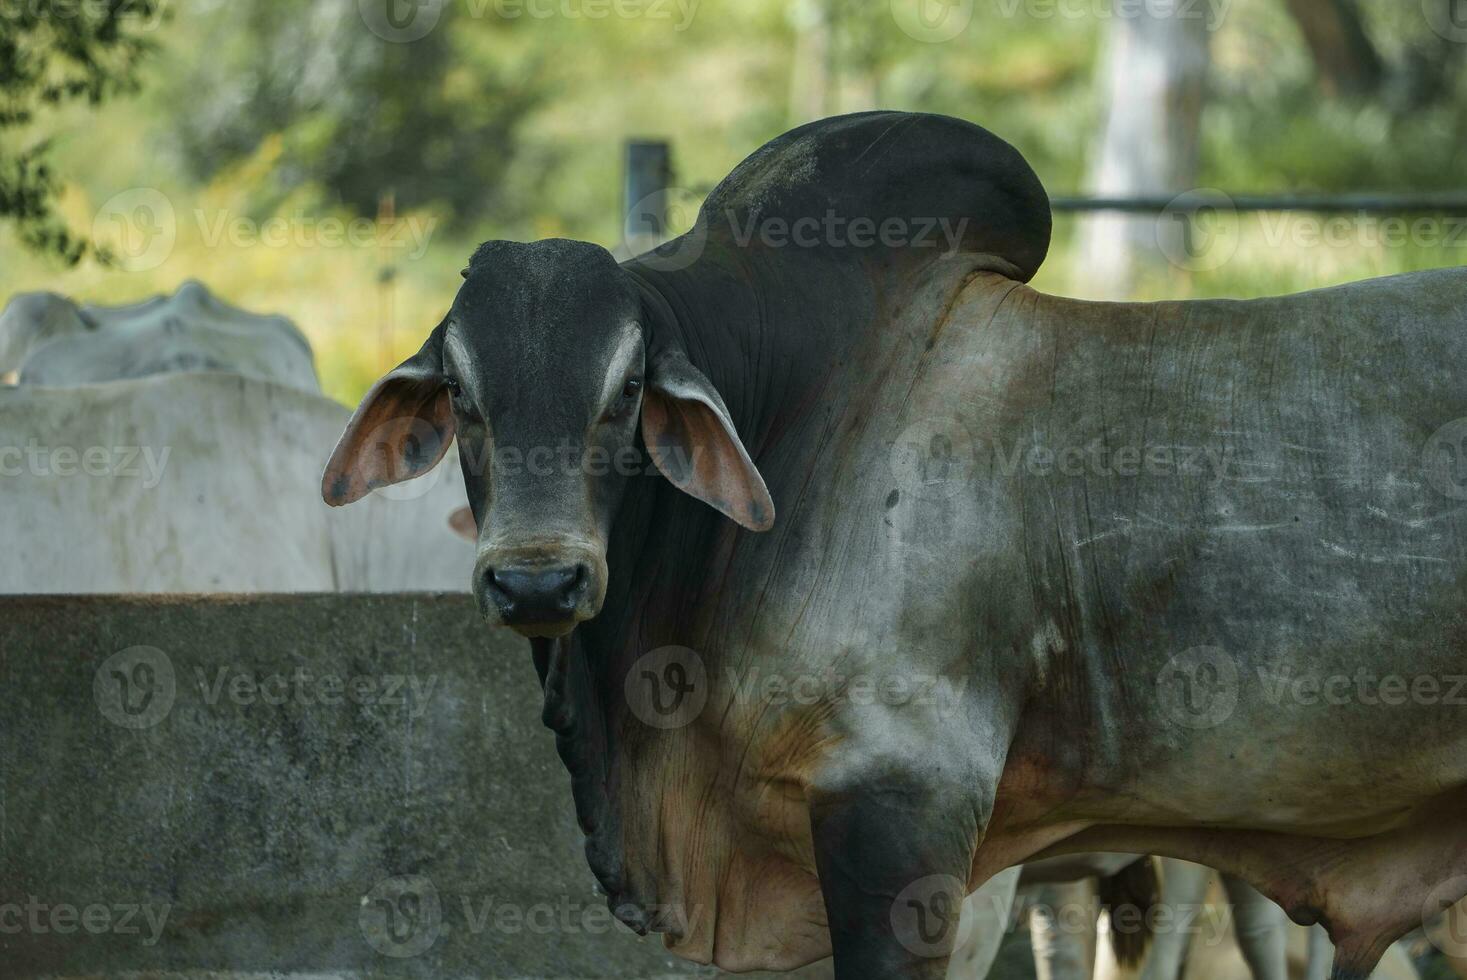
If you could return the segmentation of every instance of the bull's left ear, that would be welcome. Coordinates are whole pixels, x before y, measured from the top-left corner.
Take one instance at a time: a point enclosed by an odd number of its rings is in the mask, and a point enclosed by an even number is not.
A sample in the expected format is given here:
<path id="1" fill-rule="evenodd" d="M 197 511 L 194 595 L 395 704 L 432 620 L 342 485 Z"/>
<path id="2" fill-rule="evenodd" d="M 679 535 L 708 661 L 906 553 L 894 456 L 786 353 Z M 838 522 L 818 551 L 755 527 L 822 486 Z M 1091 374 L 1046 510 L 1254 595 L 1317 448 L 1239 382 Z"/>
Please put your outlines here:
<path id="1" fill-rule="evenodd" d="M 680 352 L 668 350 L 657 355 L 652 362 L 641 408 L 642 436 L 653 461 L 666 478 L 683 491 L 715 508 L 742 526 L 753 531 L 766 531 L 774 525 L 774 507 L 763 479 L 739 439 L 723 400 L 711 383 Z"/>
<path id="2" fill-rule="evenodd" d="M 348 424 L 322 475 L 322 497 L 328 505 L 339 506 L 354 502 L 376 488 L 406 481 L 430 471 L 446 452 L 454 436 L 455 424 L 449 395 L 441 372 L 441 324 L 418 352 L 381 379 L 369 390 Z"/>

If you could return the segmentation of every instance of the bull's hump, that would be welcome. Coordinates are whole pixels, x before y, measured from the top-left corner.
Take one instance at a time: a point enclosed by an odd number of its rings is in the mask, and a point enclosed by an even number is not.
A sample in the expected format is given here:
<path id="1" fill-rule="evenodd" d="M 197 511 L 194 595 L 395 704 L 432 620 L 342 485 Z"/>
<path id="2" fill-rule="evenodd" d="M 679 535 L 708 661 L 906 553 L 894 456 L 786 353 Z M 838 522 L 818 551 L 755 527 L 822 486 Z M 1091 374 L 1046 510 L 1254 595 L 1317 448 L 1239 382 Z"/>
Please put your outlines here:
<path id="1" fill-rule="evenodd" d="M 700 214 L 712 236 L 731 235 L 758 222 L 782 221 L 788 225 L 800 219 L 836 220 L 846 225 L 860 218 L 876 228 L 895 218 L 897 234 L 913 239 L 929 234 L 937 247 L 905 247 L 898 249 L 923 258 L 947 251 L 949 235 L 958 251 L 999 256 L 1012 267 L 1008 272 L 1023 281 L 1033 277 L 1046 255 L 1052 230 L 1048 198 L 1036 174 L 1016 149 L 982 127 L 959 119 L 933 114 L 879 111 L 833 117 L 813 122 L 773 139 L 740 163 L 710 194 Z M 846 247 L 844 253 L 856 256 L 864 250 Z M 833 244 L 826 251 L 841 253 Z"/>

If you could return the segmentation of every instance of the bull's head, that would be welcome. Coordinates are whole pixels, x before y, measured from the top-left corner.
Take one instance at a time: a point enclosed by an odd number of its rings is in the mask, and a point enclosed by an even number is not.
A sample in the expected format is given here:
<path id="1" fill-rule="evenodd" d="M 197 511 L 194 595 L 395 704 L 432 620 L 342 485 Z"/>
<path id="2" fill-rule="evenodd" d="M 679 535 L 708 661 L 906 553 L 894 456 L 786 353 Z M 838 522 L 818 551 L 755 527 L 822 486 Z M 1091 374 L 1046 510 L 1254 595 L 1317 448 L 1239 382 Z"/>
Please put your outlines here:
<path id="1" fill-rule="evenodd" d="M 773 522 L 773 504 L 718 392 L 678 348 L 651 345 L 643 302 L 634 282 L 605 249 L 583 242 L 550 240 L 528 244 L 490 242 L 477 249 L 452 308 L 418 352 L 375 384 L 350 421 L 324 472 L 322 492 L 334 507 L 357 500 L 371 490 L 422 475 L 436 465 L 456 437 L 479 547 L 471 586 L 486 619 L 529 636 L 561 636 L 600 611 L 607 587 L 607 541 L 628 480 L 647 456 L 670 482 L 749 529 L 766 530 Z"/>

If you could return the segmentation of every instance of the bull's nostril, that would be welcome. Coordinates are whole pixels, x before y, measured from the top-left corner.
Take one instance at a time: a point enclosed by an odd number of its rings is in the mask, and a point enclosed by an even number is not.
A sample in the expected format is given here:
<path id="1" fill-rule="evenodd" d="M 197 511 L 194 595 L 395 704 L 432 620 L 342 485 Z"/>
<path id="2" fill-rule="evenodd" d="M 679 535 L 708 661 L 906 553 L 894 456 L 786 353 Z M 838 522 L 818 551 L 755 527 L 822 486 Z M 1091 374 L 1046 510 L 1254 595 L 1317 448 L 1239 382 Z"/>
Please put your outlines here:
<path id="1" fill-rule="evenodd" d="M 499 609 L 505 622 L 527 622 L 560 620 L 575 611 L 587 591 L 590 579 L 590 568 L 586 563 L 547 568 L 543 567 L 516 568 L 512 567 L 485 568 L 484 593 Z"/>
<path id="2" fill-rule="evenodd" d="M 507 577 L 501 577 L 499 570 L 492 568 L 487 568 L 483 578 L 483 590 L 487 599 L 500 610 L 501 614 L 507 616 L 512 613 L 514 604 L 511 593 L 510 584 Z"/>

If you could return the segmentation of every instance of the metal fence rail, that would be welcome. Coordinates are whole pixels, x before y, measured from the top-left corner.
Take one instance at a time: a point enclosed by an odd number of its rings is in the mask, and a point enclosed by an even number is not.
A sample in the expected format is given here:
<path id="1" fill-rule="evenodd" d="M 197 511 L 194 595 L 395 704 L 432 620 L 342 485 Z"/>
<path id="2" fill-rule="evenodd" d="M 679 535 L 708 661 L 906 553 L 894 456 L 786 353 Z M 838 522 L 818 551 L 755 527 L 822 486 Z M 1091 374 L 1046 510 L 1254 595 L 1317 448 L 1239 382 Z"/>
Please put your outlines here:
<path id="1" fill-rule="evenodd" d="M 1052 211 L 1069 213 L 1108 211 L 1134 213 L 1155 213 L 1212 209 L 1238 211 L 1297 211 L 1323 213 L 1350 213 L 1467 215 L 1467 194 L 1457 192 L 1396 194 L 1381 193 L 1325 194 L 1317 195 L 1282 193 L 1232 195 L 1222 191 L 1198 190 L 1180 194 L 1123 196 L 1116 197 L 1068 195 L 1052 197 L 1050 202 Z"/>
<path id="2" fill-rule="evenodd" d="M 1320 194 L 1281 192 L 1231 194 L 1223 190 L 1199 188 L 1177 193 L 1106 196 L 1063 194 L 1050 197 L 1051 210 L 1063 214 L 1106 212 L 1142 214 L 1217 212 L 1298 212 L 1348 214 L 1467 216 L 1467 191 L 1397 193 L 1375 192 Z M 626 143 L 624 157 L 623 209 L 627 235 L 653 244 L 667 231 L 663 226 L 665 194 L 677 185 L 669 142 L 656 140 L 633 140 Z M 702 197 L 712 190 L 712 184 L 683 187 L 683 193 Z"/>

